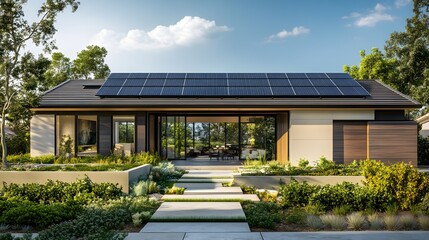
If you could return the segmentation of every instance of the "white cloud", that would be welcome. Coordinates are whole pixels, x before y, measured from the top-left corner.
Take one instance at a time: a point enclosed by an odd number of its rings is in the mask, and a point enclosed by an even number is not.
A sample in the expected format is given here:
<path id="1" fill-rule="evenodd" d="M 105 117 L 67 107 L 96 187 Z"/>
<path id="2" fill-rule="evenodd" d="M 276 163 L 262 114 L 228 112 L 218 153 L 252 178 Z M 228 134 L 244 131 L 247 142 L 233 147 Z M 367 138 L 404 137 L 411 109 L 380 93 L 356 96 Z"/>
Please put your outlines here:
<path id="1" fill-rule="evenodd" d="M 93 42 L 105 46 L 114 46 L 126 50 L 149 50 L 170 48 L 182 46 L 188 46 L 202 41 L 213 36 L 217 33 L 230 31 L 231 29 L 226 26 L 218 26 L 215 21 L 211 21 L 197 16 L 186 16 L 173 25 L 166 26 L 160 25 L 149 31 L 145 31 L 140 29 L 134 29 L 130 30 L 125 34 L 119 34 L 111 30 L 104 29 L 94 36 Z"/>
<path id="2" fill-rule="evenodd" d="M 396 0 L 395 2 L 395 6 L 398 8 L 405 6 L 411 3 L 413 1 L 411 0 Z"/>
<path id="3" fill-rule="evenodd" d="M 356 19 L 353 23 L 354 26 L 361 27 L 373 27 L 380 22 L 387 21 L 393 21 L 394 17 L 390 14 L 386 13 L 387 7 L 379 3 L 377 3 L 373 10 L 366 14 L 357 13 L 353 13 L 347 16 L 344 16 L 343 19 Z M 346 25 L 351 26 L 351 23 Z"/>
<path id="4" fill-rule="evenodd" d="M 298 26 L 293 28 L 292 31 L 283 30 L 275 34 L 270 36 L 268 40 L 271 41 L 277 39 L 283 39 L 289 37 L 293 37 L 309 33 L 310 31 L 311 30 L 302 26 Z"/>

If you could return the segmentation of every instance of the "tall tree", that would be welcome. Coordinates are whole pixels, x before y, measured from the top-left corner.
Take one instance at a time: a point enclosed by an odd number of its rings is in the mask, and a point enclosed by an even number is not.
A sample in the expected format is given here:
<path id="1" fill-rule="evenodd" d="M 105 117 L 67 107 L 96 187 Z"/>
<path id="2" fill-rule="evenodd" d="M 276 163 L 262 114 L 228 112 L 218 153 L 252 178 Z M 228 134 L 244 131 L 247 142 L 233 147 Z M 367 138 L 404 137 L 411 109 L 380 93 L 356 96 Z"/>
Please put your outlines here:
<path id="1" fill-rule="evenodd" d="M 49 52 L 56 47 L 53 39 L 56 29 L 54 25 L 57 15 L 70 5 L 73 11 L 77 10 L 79 3 L 75 0 L 47 0 L 42 5 L 38 11 L 38 17 L 37 21 L 30 23 L 26 20 L 24 15 L 23 6 L 26 2 L 25 0 L 0 0 L 0 81 L 1 91 L 0 95 L 1 111 L 1 125 L 0 130 L 1 134 L 2 160 L 4 166 L 7 167 L 7 152 L 5 128 L 8 113 L 15 96 L 22 83 L 22 71 L 19 71 L 22 61 L 23 52 L 27 43 L 31 42 L 38 46 L 42 46 L 45 51 Z"/>
<path id="2" fill-rule="evenodd" d="M 90 45 L 85 49 L 78 53 L 77 58 L 73 62 L 72 73 L 73 71 L 74 78 L 93 79 L 104 79 L 109 75 L 110 71 L 109 67 L 105 64 L 104 60 L 107 55 L 107 51 L 104 47 L 100 47 L 95 45 Z"/>
<path id="3" fill-rule="evenodd" d="M 387 57 L 396 59 L 398 62 L 398 66 L 396 70 L 398 74 L 398 79 L 403 85 L 401 90 L 411 95 L 411 96 L 425 105 L 429 105 L 429 75 L 429 0 L 413 0 L 413 16 L 407 19 L 405 30 L 404 32 L 393 32 L 386 44 L 385 48 Z"/>
<path id="4" fill-rule="evenodd" d="M 72 64 L 69 58 L 66 57 L 63 53 L 59 52 L 54 52 L 51 56 L 51 63 L 49 67 L 45 73 L 44 76 L 46 79 L 45 86 L 46 90 L 55 86 L 69 79 L 71 79 L 72 75 Z"/>

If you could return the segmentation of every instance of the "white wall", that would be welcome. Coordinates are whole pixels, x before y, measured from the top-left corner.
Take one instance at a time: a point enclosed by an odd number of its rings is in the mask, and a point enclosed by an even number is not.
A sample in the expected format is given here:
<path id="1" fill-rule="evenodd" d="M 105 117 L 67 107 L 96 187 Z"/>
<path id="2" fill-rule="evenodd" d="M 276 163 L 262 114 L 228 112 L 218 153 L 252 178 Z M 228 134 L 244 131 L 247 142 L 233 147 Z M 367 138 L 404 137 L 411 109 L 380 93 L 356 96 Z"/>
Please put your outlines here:
<path id="1" fill-rule="evenodd" d="M 55 148 L 55 118 L 53 114 L 46 115 L 45 114 L 41 115 L 34 115 L 31 120 L 30 125 L 30 154 L 32 157 L 44 155 L 53 155 L 55 152 L 54 148 Z"/>
<path id="2" fill-rule="evenodd" d="M 289 147 L 289 157 L 291 165 L 297 165 L 300 159 L 304 158 L 310 161 L 311 165 L 315 163 L 319 160 L 321 156 L 325 156 L 329 160 L 333 160 L 333 120 L 374 120 L 374 111 L 370 110 L 297 110 L 295 111 L 290 111 Z"/>
<path id="3" fill-rule="evenodd" d="M 422 124 L 422 128 L 419 133 L 420 133 L 421 136 L 425 138 L 428 137 L 429 137 L 429 122 Z"/>

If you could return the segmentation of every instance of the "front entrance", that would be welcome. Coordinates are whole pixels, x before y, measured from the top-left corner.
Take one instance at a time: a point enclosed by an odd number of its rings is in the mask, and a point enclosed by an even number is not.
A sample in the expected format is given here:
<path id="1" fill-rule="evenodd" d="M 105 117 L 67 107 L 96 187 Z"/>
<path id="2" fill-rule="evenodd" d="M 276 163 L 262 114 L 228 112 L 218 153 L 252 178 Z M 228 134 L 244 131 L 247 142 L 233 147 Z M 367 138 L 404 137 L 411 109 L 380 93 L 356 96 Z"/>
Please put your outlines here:
<path id="1" fill-rule="evenodd" d="M 226 116 L 190 115 L 161 115 L 157 117 L 159 129 L 158 133 L 159 145 L 159 151 L 162 156 L 171 160 L 183 160 L 188 159 L 203 160 L 233 160 L 256 159 L 275 159 L 276 149 L 276 117 L 273 115 L 259 115 L 255 116 L 245 115 Z"/>

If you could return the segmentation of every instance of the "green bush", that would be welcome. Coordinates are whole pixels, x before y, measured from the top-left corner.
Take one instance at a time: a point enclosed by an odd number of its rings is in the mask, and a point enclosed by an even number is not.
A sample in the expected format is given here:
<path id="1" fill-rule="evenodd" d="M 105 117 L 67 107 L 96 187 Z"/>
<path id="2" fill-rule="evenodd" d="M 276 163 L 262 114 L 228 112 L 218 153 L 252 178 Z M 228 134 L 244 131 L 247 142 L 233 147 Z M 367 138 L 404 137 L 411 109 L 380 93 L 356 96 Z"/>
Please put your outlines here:
<path id="1" fill-rule="evenodd" d="M 311 195 L 309 202 L 313 205 L 317 205 L 322 207 L 326 211 L 331 210 L 335 207 L 338 207 L 342 205 L 347 205 L 352 206 L 354 197 L 353 194 L 353 190 L 358 186 L 351 183 L 344 182 L 344 183 L 333 185 L 325 185 L 321 187 L 318 191 Z"/>
<path id="2" fill-rule="evenodd" d="M 309 202 L 310 196 L 320 190 L 320 186 L 315 185 L 311 185 L 306 182 L 299 183 L 298 181 L 293 178 L 292 177 L 290 183 L 286 184 L 280 186 L 279 191 L 282 197 L 281 206 L 286 207 L 299 207 L 306 206 Z"/>
<path id="3" fill-rule="evenodd" d="M 424 138 L 422 136 L 418 135 L 418 164 L 421 165 L 429 165 L 429 139 L 428 137 Z"/>
<path id="4" fill-rule="evenodd" d="M 28 201 L 24 201 L 2 212 L 0 219 L 0 223 L 15 225 L 26 225 L 38 228 L 44 228 L 53 224 L 77 218 L 75 217 L 82 212 L 83 208 L 82 206 L 74 203 L 64 204 L 54 204 L 50 205 L 40 204 L 36 204 Z"/>
<path id="5" fill-rule="evenodd" d="M 363 174 L 365 178 L 365 183 L 368 188 L 376 193 L 379 197 L 384 199 L 390 203 L 397 203 L 401 209 L 406 210 L 412 206 L 421 202 L 426 193 L 429 192 L 429 178 L 422 173 L 419 173 L 417 169 L 410 165 L 402 162 L 387 166 L 383 162 L 372 160 L 365 160 L 362 165 Z"/>
<path id="6" fill-rule="evenodd" d="M 50 203 L 74 201 L 77 201 L 81 203 L 87 203 L 99 198 L 104 199 L 110 199 L 122 196 L 122 189 L 116 185 L 111 183 L 93 183 L 87 176 L 86 178 L 75 181 L 77 182 L 69 183 L 49 180 L 46 184 L 39 184 L 33 183 L 20 185 L 18 184 L 9 184 L 11 185 L 4 184 L 2 192 L 4 198 L 9 199 L 16 199 L 27 200 L 38 203 L 41 202 Z"/>
<path id="7" fill-rule="evenodd" d="M 160 190 L 158 186 L 157 187 L 157 183 L 150 180 L 146 180 L 144 181 L 140 181 L 135 184 L 131 187 L 131 195 L 136 196 L 146 196 L 149 194 L 155 193 L 159 193 Z"/>
<path id="8" fill-rule="evenodd" d="M 260 228 L 275 229 L 277 223 L 281 222 L 281 209 L 277 204 L 269 202 L 259 202 L 255 203 L 243 203 L 243 209 L 245 213 L 247 221 L 251 227 Z"/>

